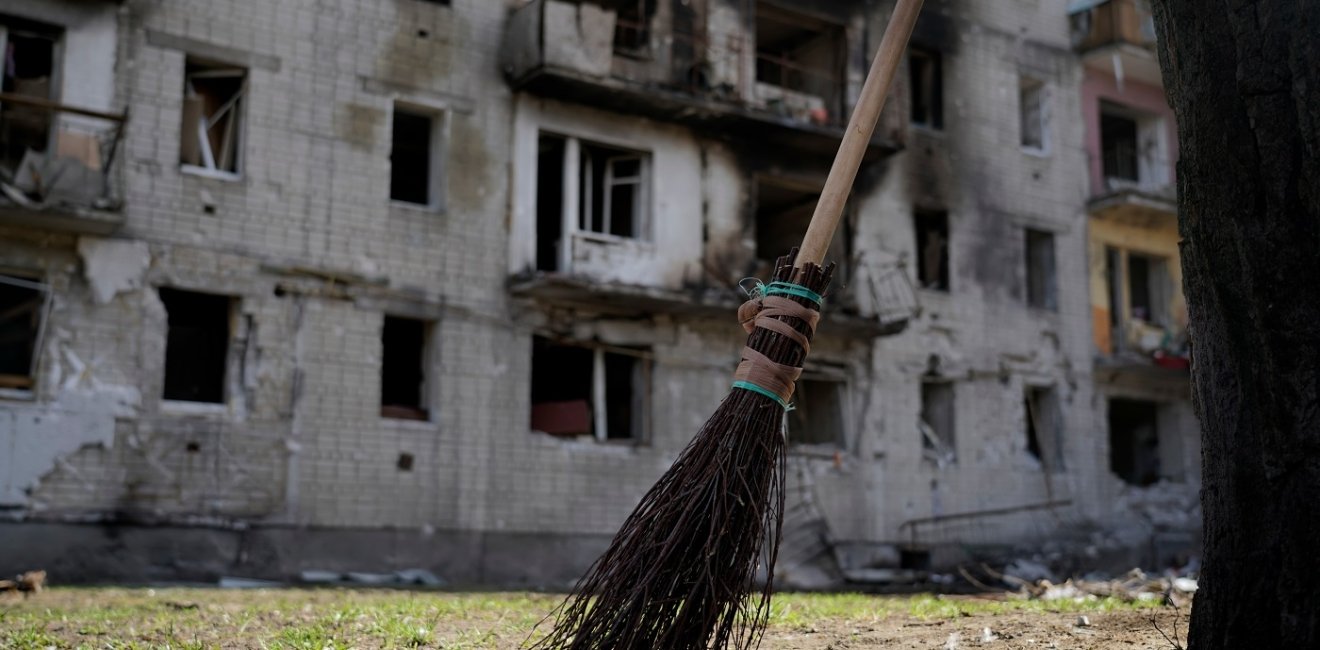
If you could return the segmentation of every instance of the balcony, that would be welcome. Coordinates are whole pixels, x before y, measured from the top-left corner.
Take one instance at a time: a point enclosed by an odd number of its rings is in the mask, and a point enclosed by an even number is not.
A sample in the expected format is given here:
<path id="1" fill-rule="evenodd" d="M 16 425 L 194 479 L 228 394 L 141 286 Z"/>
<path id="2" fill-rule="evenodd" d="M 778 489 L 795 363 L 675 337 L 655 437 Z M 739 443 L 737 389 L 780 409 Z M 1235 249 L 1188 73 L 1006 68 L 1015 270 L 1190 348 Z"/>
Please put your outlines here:
<path id="1" fill-rule="evenodd" d="M 1156 40 L 1152 16 L 1146 2 L 1139 0 L 1073 0 L 1069 8 L 1072 43 L 1082 57 L 1083 65 L 1118 78 L 1127 78 L 1162 87 L 1162 77 L 1154 49 Z"/>
<path id="2" fill-rule="evenodd" d="M 36 96 L 12 93 L 0 93 L 0 225 L 26 227 L 65 232 L 102 235 L 114 232 L 123 224 L 122 193 L 114 167 L 122 137 L 126 116 L 69 106 Z"/>
<path id="3" fill-rule="evenodd" d="M 596 311 L 618 317 L 638 317 L 661 313 L 690 318 L 731 319 L 744 298 L 735 290 L 693 287 L 674 289 L 601 281 L 583 276 L 535 271 L 516 274 L 509 278 L 508 287 L 511 295 L 558 307 Z M 904 330 L 917 311 L 916 297 L 906 271 L 895 266 L 869 273 L 860 288 L 844 289 L 849 295 L 828 296 L 826 311 L 818 330 L 822 335 L 849 338 L 872 338 L 896 335 Z M 859 291 L 866 291 L 874 306 L 874 314 L 860 314 L 855 307 Z"/>
<path id="4" fill-rule="evenodd" d="M 756 34 L 747 30 L 718 32 L 697 15 L 682 21 L 689 29 L 658 29 L 660 22 L 587 3 L 579 4 L 565 0 L 534 0 L 514 11 L 506 27 L 503 65 L 510 84 L 515 90 L 688 126 L 713 135 L 744 141 L 773 142 L 776 147 L 831 156 L 836 150 L 848 117 L 844 26 L 799 18 L 791 11 L 757 3 Z M 867 156 L 874 159 L 897 150 L 906 124 L 900 111 L 892 108 L 883 114 Z"/>

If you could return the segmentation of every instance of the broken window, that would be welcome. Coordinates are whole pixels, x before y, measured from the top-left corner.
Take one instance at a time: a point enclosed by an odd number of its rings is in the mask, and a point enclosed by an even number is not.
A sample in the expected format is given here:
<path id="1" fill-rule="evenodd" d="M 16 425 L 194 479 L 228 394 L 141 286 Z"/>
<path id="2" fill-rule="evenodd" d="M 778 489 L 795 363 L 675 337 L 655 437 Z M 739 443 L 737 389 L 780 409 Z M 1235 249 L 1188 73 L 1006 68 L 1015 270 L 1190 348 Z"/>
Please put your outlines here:
<path id="1" fill-rule="evenodd" d="M 938 130 L 943 128 L 943 102 L 942 57 L 938 51 L 919 47 L 911 47 L 908 52 L 909 62 L 909 74 L 911 90 L 911 120 L 913 124 Z"/>
<path id="2" fill-rule="evenodd" d="M 1021 146 L 1028 149 L 1041 151 L 1045 150 L 1047 133 L 1046 120 L 1047 110 L 1045 84 L 1041 81 L 1022 76 L 1019 86 L 1020 112 L 1020 140 Z"/>
<path id="3" fill-rule="evenodd" d="M 396 103 L 393 113 L 392 132 L 390 197 L 394 200 L 438 209 L 443 207 L 443 162 L 442 158 L 444 127 L 443 115 L 436 112 L 410 108 Z"/>
<path id="4" fill-rule="evenodd" d="M 185 75 L 180 156 L 180 162 L 186 167 L 230 174 L 239 174 L 241 166 L 245 96 L 247 89 L 247 70 L 240 67 L 203 61 L 190 56 L 185 61 Z"/>
<path id="5" fill-rule="evenodd" d="M 1055 248 L 1054 237 L 1052 233 L 1030 229 L 1025 229 L 1025 240 L 1027 280 L 1027 300 L 1030 307 L 1057 311 L 1057 287 L 1055 261 Z"/>
<path id="6" fill-rule="evenodd" d="M 1108 407 L 1110 454 L 1110 467 L 1112 472 L 1128 483 L 1141 486 L 1150 485 L 1160 480 L 1166 471 L 1161 452 L 1160 430 L 1158 425 L 1159 405 L 1148 401 L 1123 399 L 1110 399 Z"/>
<path id="7" fill-rule="evenodd" d="M 1040 462 L 1045 471 L 1059 471 L 1063 469 L 1062 428 L 1062 421 L 1057 392 L 1053 387 L 1029 387 L 1026 392 L 1024 403 L 1024 414 L 1028 453 Z"/>
<path id="8" fill-rule="evenodd" d="M 637 237 L 641 229 L 647 160 L 643 154 L 599 145 L 582 143 L 581 150 L 582 208 L 580 228 L 584 231 L 632 238 Z"/>
<path id="9" fill-rule="evenodd" d="M 796 384 L 793 400 L 794 409 L 787 412 L 787 432 L 790 443 L 798 445 L 826 445 L 842 448 L 846 447 L 844 398 L 846 384 L 842 379 L 816 377 L 800 379 Z"/>
<path id="10" fill-rule="evenodd" d="M 950 291 L 949 229 L 947 212 L 938 211 L 916 210 L 914 214 L 916 237 L 917 278 L 921 288 L 943 291 Z"/>
<path id="11" fill-rule="evenodd" d="M 757 275 L 767 275 L 776 259 L 801 245 L 821 191 L 819 186 L 795 182 L 781 178 L 758 176 L 755 181 L 755 206 L 756 256 L 767 269 L 758 269 Z M 826 254 L 826 260 L 837 263 L 834 282 L 840 286 L 847 286 L 846 271 L 850 257 L 852 232 L 847 214 L 849 205 L 845 205 L 845 214 Z"/>
<path id="12" fill-rule="evenodd" d="M 427 396 L 428 342 L 430 325 L 427 321 L 386 315 L 384 320 L 382 331 L 381 396 L 381 417 L 421 420 L 429 419 Z"/>
<path id="13" fill-rule="evenodd" d="M 952 382 L 928 380 L 923 380 L 921 387 L 921 408 L 918 423 L 919 434 L 922 441 L 923 456 L 939 463 L 946 463 L 956 461 L 954 398 L 954 386 Z"/>
<path id="14" fill-rule="evenodd" d="M 547 271 L 563 271 L 562 264 L 567 258 L 566 236 L 576 232 L 586 232 L 625 238 L 646 239 L 649 226 L 650 158 L 648 154 L 583 141 L 576 138 L 543 133 L 538 138 L 537 179 L 537 269 Z"/>
<path id="15" fill-rule="evenodd" d="M 756 8 L 756 81 L 800 94 L 797 98 L 788 94 L 766 97 L 774 108 L 818 122 L 825 122 L 840 114 L 841 82 L 846 41 L 843 26 L 765 2 L 758 2 Z"/>
<path id="16" fill-rule="evenodd" d="M 55 28 L 23 20 L 0 18 L 0 53 L 4 56 L 0 70 L 0 88 L 3 92 L 43 100 L 52 98 L 52 80 L 55 70 L 56 47 L 60 32 Z M 0 163 L 11 173 L 16 170 L 28 149 L 39 153 L 47 152 L 51 131 L 51 112 L 13 102 L 0 102 Z"/>
<path id="17" fill-rule="evenodd" d="M 656 0 L 619 0 L 616 11 L 616 19 L 613 37 L 613 48 L 616 53 L 632 55 L 644 54 L 649 46 L 650 38 L 650 21 L 656 12 Z"/>
<path id="18" fill-rule="evenodd" d="M 41 343 L 42 326 L 49 306 L 48 289 L 33 278 L 0 275 L 0 389 L 12 389 L 29 390 L 33 387 L 37 358 Z"/>
<path id="19" fill-rule="evenodd" d="M 1163 258 L 1133 253 L 1127 253 L 1127 269 L 1129 304 L 1129 313 L 1131 318 L 1155 325 L 1162 326 L 1166 324 L 1168 296 L 1168 281 L 1166 262 Z"/>
<path id="20" fill-rule="evenodd" d="M 1140 180 L 1138 158 L 1138 125 L 1136 120 L 1126 116 L 1102 109 L 1100 120 L 1100 128 L 1103 172 L 1106 179 L 1117 179 L 1135 182 Z"/>
<path id="21" fill-rule="evenodd" d="M 556 342 L 544 337 L 533 336 L 531 399 L 531 429 L 553 435 L 569 437 L 589 435 L 601 441 L 639 441 L 644 439 L 647 419 L 650 372 L 649 352 L 644 349 L 605 347 Z"/>
<path id="22" fill-rule="evenodd" d="M 225 380 L 230 338 L 232 299 L 226 296 L 161 287 L 159 294 L 167 313 L 167 333 L 163 398 L 169 400 L 216 403 L 225 402 Z"/>

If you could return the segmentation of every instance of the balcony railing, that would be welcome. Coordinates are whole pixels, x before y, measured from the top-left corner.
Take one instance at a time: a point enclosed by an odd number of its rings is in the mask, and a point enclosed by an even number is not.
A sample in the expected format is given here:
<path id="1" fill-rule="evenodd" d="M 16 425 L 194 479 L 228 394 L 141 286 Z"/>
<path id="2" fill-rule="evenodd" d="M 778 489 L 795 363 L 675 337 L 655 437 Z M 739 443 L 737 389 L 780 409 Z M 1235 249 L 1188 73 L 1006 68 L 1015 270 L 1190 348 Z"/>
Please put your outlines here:
<path id="1" fill-rule="evenodd" d="M 122 224 L 122 197 L 115 168 L 127 116 L 65 105 L 45 98 L 0 92 L 0 224 L 19 225 L 104 235 Z"/>

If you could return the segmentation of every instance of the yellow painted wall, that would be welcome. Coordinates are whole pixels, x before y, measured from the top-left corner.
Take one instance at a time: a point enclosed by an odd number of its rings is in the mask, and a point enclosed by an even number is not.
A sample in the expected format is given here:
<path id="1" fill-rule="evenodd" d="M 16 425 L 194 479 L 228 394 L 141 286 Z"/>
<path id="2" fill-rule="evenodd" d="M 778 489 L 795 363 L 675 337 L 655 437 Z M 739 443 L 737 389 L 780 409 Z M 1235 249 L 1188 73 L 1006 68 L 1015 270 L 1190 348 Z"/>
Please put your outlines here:
<path id="1" fill-rule="evenodd" d="M 1106 248 L 1111 247 L 1127 251 L 1165 258 L 1171 286 L 1168 310 L 1174 328 L 1179 332 L 1186 331 L 1187 311 L 1183 294 L 1176 219 L 1175 215 L 1165 215 L 1156 219 L 1142 218 L 1126 218 L 1120 215 L 1090 218 L 1088 244 L 1090 272 L 1090 301 L 1092 313 L 1094 343 L 1102 354 L 1113 353 L 1113 343 L 1111 339 L 1109 305 L 1109 284 L 1106 272 Z M 1127 287 L 1123 286 L 1123 305 L 1127 304 Z M 1125 322 L 1130 315 L 1122 314 Z"/>

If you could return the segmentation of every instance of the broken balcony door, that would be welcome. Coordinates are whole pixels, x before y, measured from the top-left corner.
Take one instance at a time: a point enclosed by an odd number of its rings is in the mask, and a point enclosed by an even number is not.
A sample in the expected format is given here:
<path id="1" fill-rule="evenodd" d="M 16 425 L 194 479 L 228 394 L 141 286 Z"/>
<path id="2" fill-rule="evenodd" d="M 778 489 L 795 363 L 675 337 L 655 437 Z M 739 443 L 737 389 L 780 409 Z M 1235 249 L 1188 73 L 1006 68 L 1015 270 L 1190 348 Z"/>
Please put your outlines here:
<path id="1" fill-rule="evenodd" d="M 54 70 L 56 38 L 52 35 L 0 24 L 0 52 L 5 54 L 0 70 L 0 90 L 6 93 L 44 100 L 51 100 L 51 84 Z M 0 102 L 0 166 L 13 175 L 28 150 L 43 154 L 48 150 L 51 132 L 52 113 L 43 109 L 10 102 Z"/>
<path id="2" fill-rule="evenodd" d="M 236 174 L 239 170 L 242 106 L 247 84 L 247 74 L 245 69 L 199 63 L 191 60 L 186 64 L 180 158 L 182 164 L 207 170 Z"/>

